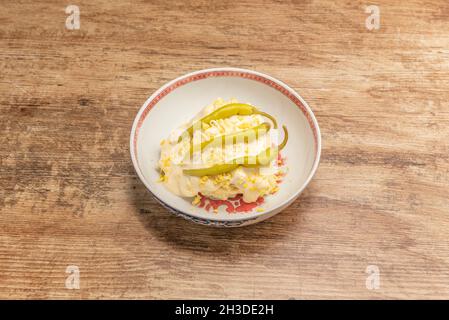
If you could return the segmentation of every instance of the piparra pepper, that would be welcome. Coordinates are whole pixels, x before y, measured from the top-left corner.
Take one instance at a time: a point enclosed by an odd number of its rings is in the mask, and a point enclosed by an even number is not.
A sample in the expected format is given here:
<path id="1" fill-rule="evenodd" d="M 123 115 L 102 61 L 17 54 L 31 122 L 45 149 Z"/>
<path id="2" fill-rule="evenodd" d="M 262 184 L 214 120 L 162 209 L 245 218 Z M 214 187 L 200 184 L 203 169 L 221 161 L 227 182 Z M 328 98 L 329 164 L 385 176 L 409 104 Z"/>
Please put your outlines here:
<path id="1" fill-rule="evenodd" d="M 284 148 L 288 140 L 288 132 L 286 126 L 283 126 L 284 134 L 284 138 L 282 142 L 279 146 L 274 148 L 270 147 L 255 156 L 246 156 L 234 159 L 227 163 L 219 164 L 215 165 L 211 167 L 195 169 L 183 169 L 184 174 L 188 175 L 201 177 L 204 176 L 215 175 L 229 172 L 241 166 L 248 167 L 255 167 L 263 165 L 267 165 L 277 156 L 278 152 Z"/>
<path id="2" fill-rule="evenodd" d="M 238 103 L 233 103 L 222 106 L 211 113 L 200 119 L 194 122 L 190 127 L 186 129 L 184 133 L 179 137 L 178 142 L 181 141 L 183 136 L 187 134 L 191 137 L 193 136 L 193 132 L 195 127 L 201 128 L 203 123 L 210 124 L 211 121 L 216 120 L 227 118 L 236 115 L 247 115 L 258 114 L 266 117 L 270 119 L 273 123 L 274 128 L 277 129 L 277 123 L 275 118 L 269 114 L 259 110 L 255 107 L 248 104 Z"/>
<path id="3" fill-rule="evenodd" d="M 250 142 L 259 137 L 259 134 L 264 134 L 270 130 L 271 125 L 265 122 L 259 125 L 248 129 L 233 133 L 220 135 L 213 138 L 205 141 L 200 144 L 195 145 L 191 142 L 190 149 L 190 155 L 192 155 L 194 150 L 202 151 L 207 146 L 212 143 L 221 143 L 221 147 L 226 143 L 232 143 L 234 144 L 240 141 L 247 143 Z"/>

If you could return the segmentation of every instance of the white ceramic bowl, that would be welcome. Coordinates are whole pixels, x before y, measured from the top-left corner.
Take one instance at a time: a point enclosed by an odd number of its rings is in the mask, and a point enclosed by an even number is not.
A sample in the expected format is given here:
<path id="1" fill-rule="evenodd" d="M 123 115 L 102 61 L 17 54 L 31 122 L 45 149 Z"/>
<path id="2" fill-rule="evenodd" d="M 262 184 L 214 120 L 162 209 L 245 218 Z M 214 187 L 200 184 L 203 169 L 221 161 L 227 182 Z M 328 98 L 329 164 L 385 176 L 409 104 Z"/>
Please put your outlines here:
<path id="1" fill-rule="evenodd" d="M 300 194 L 311 180 L 319 164 L 321 148 L 321 138 L 318 124 L 309 106 L 293 89 L 277 79 L 255 71 L 235 68 L 217 68 L 197 71 L 182 76 L 166 84 L 159 89 L 143 104 L 134 121 L 130 138 L 130 149 L 133 165 L 140 179 L 159 202 L 172 212 L 189 220 L 206 225 L 233 227 L 257 223 L 278 213 L 292 203 Z M 238 213 L 227 213 L 223 208 L 217 213 L 212 213 L 192 205 L 191 199 L 181 198 L 169 192 L 162 183 L 157 182 L 159 175 L 157 166 L 160 155 L 160 141 L 168 136 L 171 131 L 190 119 L 205 106 L 219 97 L 226 99 L 235 98 L 242 102 L 250 103 L 271 114 L 277 118 L 279 124 L 285 124 L 289 131 L 289 141 L 282 152 L 289 170 L 283 180 L 277 193 L 266 197 L 262 212 Z"/>

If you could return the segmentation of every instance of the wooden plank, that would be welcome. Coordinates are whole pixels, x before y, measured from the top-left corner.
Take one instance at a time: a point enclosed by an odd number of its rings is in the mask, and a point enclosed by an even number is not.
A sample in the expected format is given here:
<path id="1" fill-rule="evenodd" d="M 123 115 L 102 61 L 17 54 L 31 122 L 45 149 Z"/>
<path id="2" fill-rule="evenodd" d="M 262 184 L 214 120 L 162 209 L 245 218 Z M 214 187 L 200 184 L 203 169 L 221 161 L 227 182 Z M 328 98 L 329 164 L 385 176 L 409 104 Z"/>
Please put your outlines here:
<path id="1" fill-rule="evenodd" d="M 449 3 L 443 0 L 377 1 L 381 14 L 381 29 L 370 31 L 365 28 L 365 3 L 361 1 L 122 1 L 118 2 L 77 0 L 81 15 L 81 30 L 66 30 L 65 1 L 51 0 L 36 2 L 1 1 L 0 11 L 0 298 L 320 298 L 449 298 L 449 248 L 448 244 L 449 128 Z M 278 216 L 252 227 L 228 230 L 205 228 L 172 216 L 151 198 L 134 173 L 129 155 L 128 138 L 134 115 L 149 95 L 166 81 L 196 69 L 233 65 L 265 72 L 287 82 L 309 102 L 319 120 L 323 137 L 323 156 L 317 175 L 300 199 Z M 68 265 L 79 266 L 81 290 L 68 290 L 65 286 Z M 367 265 L 380 267 L 380 289 L 370 290 L 366 288 Z"/>

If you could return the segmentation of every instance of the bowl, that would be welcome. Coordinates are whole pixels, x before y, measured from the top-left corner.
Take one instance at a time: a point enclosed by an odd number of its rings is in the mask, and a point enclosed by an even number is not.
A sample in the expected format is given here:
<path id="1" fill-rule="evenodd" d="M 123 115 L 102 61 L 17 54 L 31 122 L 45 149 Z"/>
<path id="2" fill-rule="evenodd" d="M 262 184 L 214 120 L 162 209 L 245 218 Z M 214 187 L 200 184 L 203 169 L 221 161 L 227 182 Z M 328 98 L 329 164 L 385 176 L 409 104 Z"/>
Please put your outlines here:
<path id="1" fill-rule="evenodd" d="M 311 109 L 301 96 L 281 81 L 262 73 L 250 70 L 235 68 L 216 68 L 197 71 L 181 76 L 165 84 L 148 98 L 140 109 L 133 123 L 130 138 L 130 149 L 132 162 L 141 181 L 158 201 L 171 212 L 188 220 L 205 225 L 224 227 L 238 227 L 256 223 L 271 217 L 280 212 L 292 203 L 308 185 L 315 173 L 319 164 L 321 149 L 321 138 L 318 123 Z M 288 126 L 290 139 L 281 155 L 286 158 L 288 171 L 281 184 L 277 193 L 266 197 L 262 212 L 229 213 L 221 207 L 217 213 L 212 213 L 191 204 L 192 199 L 179 197 L 171 193 L 158 181 L 159 177 L 158 163 L 160 155 L 160 141 L 168 136 L 171 131 L 190 119 L 203 108 L 219 97 L 226 100 L 235 98 L 242 102 L 250 103 L 275 116 L 280 124 Z"/>

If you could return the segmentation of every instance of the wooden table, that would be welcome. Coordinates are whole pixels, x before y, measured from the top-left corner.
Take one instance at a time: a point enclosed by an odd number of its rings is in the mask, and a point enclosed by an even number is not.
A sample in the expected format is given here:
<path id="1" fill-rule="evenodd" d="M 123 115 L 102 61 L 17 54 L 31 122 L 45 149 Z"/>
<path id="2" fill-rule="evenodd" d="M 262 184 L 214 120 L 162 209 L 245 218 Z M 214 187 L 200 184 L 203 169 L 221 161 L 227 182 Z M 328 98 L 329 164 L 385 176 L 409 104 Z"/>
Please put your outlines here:
<path id="1" fill-rule="evenodd" d="M 449 298 L 449 3 L 444 0 L 377 0 L 380 11 L 380 29 L 367 30 L 365 6 L 372 3 L 359 1 L 111 1 L 73 0 L 80 10 L 80 30 L 66 29 L 66 1 L 6 1 L 0 2 L 0 298 L 197 298 L 300 299 L 323 298 Z M 166 82 L 189 71 L 218 66 L 233 66 L 253 69 L 275 76 L 296 89 L 310 104 L 320 123 L 323 141 L 321 165 L 312 183 L 295 203 L 276 217 L 251 227 L 236 229 L 217 229 L 193 224 L 171 215 L 153 199 L 136 176 L 130 160 L 128 142 L 131 125 L 138 109 L 151 93 Z M 67 266 L 79 267 L 80 289 L 66 289 Z M 373 281 L 378 267 L 380 283 Z"/>

